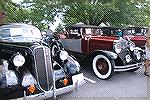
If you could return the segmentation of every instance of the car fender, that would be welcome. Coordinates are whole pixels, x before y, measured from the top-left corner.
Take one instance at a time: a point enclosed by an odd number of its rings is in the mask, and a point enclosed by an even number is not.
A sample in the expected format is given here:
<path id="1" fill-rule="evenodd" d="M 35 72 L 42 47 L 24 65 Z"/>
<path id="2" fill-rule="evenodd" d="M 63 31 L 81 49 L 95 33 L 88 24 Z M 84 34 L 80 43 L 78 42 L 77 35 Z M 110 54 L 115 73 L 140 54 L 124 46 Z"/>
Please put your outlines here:
<path id="1" fill-rule="evenodd" d="M 110 57 L 111 59 L 115 59 L 119 56 L 115 53 L 110 51 L 104 50 L 97 50 L 93 52 L 94 56 L 95 54 L 99 54 L 103 53 Z"/>

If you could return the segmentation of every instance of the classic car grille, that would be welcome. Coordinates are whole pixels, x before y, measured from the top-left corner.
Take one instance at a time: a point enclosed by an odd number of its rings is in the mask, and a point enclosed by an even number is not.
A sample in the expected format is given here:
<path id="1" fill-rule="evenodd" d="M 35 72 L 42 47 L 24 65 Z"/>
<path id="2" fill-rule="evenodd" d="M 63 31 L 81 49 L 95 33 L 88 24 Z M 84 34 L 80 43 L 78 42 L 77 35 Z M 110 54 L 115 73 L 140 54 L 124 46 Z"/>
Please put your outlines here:
<path id="1" fill-rule="evenodd" d="M 38 83 L 39 84 L 41 89 L 45 91 L 51 90 L 50 89 L 53 84 L 52 66 L 51 57 L 50 49 L 47 47 L 43 46 L 39 46 L 37 47 L 33 50 L 34 59 L 35 63 L 36 76 Z"/>
<path id="2" fill-rule="evenodd" d="M 125 59 L 125 56 L 128 55 L 132 56 L 131 55 L 130 53 L 127 49 L 123 49 L 118 55 L 120 57 L 124 64 L 128 64 L 127 63 Z M 130 63 L 130 62 L 129 61 L 129 63 Z"/>

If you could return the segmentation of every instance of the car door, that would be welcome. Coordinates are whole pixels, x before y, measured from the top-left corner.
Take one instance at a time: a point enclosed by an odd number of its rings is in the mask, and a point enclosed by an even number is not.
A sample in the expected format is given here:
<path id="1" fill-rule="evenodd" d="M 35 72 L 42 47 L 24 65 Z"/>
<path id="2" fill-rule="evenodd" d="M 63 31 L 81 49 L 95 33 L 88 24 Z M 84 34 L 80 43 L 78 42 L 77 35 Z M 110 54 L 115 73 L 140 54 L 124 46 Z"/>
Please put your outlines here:
<path id="1" fill-rule="evenodd" d="M 78 30 L 70 30 L 69 35 L 68 33 L 68 37 L 65 38 L 61 38 L 60 40 L 62 43 L 65 49 L 70 51 L 82 53 L 82 45 L 81 47 L 82 42 L 81 44 L 82 39 L 81 34 L 79 34 Z"/>

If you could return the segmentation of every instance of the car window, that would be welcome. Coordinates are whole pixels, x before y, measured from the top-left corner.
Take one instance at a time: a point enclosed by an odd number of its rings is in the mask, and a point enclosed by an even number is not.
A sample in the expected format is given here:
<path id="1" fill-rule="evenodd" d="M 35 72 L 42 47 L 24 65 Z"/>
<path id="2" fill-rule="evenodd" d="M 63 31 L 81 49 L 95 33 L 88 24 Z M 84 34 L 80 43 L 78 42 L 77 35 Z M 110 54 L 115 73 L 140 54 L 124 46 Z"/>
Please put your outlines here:
<path id="1" fill-rule="evenodd" d="M 16 36 L 14 37 L 21 36 L 23 35 L 23 30 L 20 28 L 10 28 L 10 33 L 12 37 Z"/>
<path id="2" fill-rule="evenodd" d="M 99 35 L 100 34 L 99 29 L 93 28 L 92 30 L 92 34 L 97 35 Z"/>
<path id="3" fill-rule="evenodd" d="M 79 34 L 78 30 L 76 29 L 72 30 L 70 30 L 70 34 Z"/>
<path id="4" fill-rule="evenodd" d="M 85 29 L 86 33 L 87 34 L 92 34 L 92 32 L 91 28 L 87 28 Z"/>
<path id="5" fill-rule="evenodd" d="M 4 38 L 9 37 L 11 37 L 10 30 L 11 29 L 4 29 L 0 30 L 0 37 Z"/>
<path id="6" fill-rule="evenodd" d="M 0 30 L 0 38 L 2 38 L 2 30 Z"/>

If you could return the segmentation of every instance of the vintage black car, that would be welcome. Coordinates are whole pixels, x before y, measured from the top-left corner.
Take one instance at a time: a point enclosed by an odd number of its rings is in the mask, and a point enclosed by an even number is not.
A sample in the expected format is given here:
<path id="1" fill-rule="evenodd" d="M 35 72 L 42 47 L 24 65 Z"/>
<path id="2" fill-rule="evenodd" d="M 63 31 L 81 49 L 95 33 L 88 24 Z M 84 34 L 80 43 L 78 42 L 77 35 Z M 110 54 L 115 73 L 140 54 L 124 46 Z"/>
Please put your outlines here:
<path id="1" fill-rule="evenodd" d="M 45 99 L 50 97 L 54 97 L 54 99 L 57 95 L 65 93 L 73 90 L 84 83 L 85 83 L 83 74 L 80 70 L 80 66 L 78 62 L 70 56 L 68 54 L 65 50 L 61 49 L 55 53 L 52 57 L 51 48 L 44 40 L 43 42 L 39 29 L 31 25 L 14 23 L 10 23 L 12 24 L 7 24 L 0 26 L 0 98 L 3 98 L 3 100 L 8 99 L 14 99 L 18 98 L 23 99 L 29 99 L 33 98 L 38 99 Z"/>

